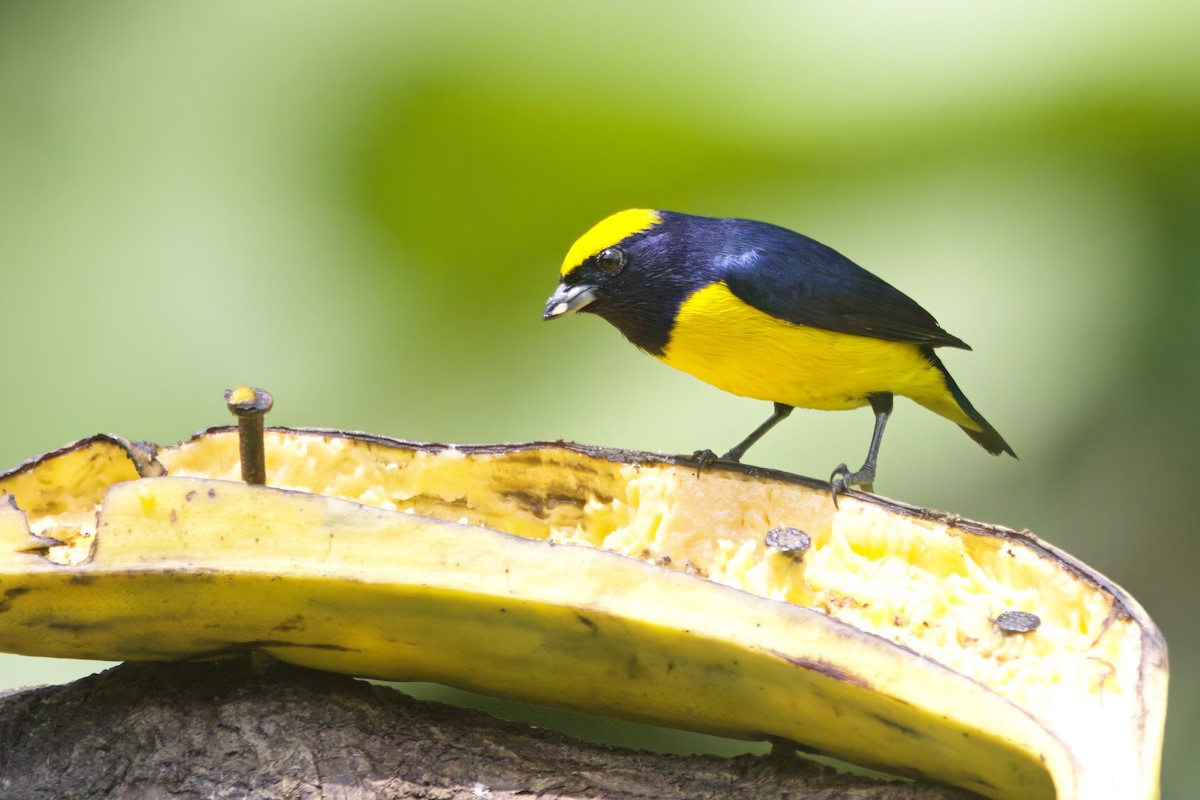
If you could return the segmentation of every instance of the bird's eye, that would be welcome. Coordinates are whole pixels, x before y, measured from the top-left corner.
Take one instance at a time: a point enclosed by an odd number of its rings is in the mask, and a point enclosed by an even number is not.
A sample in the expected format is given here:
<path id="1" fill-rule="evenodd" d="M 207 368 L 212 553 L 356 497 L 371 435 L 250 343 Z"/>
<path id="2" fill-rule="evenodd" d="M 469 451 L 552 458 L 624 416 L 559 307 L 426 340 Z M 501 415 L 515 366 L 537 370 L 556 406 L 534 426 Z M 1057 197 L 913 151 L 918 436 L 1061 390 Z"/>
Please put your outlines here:
<path id="1" fill-rule="evenodd" d="M 622 251 L 616 248 L 606 248 L 599 253 L 596 257 L 597 264 L 602 271 L 612 274 L 618 272 L 624 265 L 625 261 L 625 257 Z"/>

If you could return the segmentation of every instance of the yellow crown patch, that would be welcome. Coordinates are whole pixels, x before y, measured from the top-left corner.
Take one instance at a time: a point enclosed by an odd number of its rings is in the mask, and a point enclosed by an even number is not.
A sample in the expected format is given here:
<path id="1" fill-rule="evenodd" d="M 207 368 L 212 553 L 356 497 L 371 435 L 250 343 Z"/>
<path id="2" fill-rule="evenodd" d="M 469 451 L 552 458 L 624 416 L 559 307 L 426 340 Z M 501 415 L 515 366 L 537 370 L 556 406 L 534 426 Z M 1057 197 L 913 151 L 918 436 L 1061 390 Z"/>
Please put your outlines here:
<path id="1" fill-rule="evenodd" d="M 663 221 L 659 211 L 647 209 L 629 209 L 614 214 L 602 220 L 576 241 L 567 254 L 559 273 L 564 276 L 588 258 L 636 233 L 642 232 Z"/>

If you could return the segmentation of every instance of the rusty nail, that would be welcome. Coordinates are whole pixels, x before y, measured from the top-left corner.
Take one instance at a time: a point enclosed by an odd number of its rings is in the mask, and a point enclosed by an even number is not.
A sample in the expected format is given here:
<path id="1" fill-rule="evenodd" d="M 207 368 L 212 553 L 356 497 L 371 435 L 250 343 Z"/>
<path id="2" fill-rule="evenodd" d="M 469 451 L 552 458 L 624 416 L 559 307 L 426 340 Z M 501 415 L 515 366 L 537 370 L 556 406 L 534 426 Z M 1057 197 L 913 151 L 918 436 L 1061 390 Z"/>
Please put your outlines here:
<path id="1" fill-rule="evenodd" d="M 263 417 L 272 408 L 273 398 L 267 391 L 242 385 L 236 389 L 225 391 L 226 407 L 238 418 L 239 447 L 243 482 L 255 485 L 264 485 L 266 477 L 265 466 L 264 431 Z"/>

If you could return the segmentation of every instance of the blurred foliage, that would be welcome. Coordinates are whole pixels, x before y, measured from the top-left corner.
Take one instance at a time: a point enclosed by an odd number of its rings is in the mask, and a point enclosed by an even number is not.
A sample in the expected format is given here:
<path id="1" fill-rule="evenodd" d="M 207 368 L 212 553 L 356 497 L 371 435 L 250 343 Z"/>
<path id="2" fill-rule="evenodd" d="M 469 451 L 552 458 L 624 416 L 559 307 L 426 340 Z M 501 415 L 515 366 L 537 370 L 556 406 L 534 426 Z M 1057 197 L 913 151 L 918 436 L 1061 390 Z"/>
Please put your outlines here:
<path id="1" fill-rule="evenodd" d="M 8 336 L 0 461 L 7 465 L 98 430 L 169 443 L 224 418 L 221 390 L 247 380 L 276 393 L 271 423 L 354 428 L 418 439 L 475 441 L 561 438 L 675 452 L 728 447 L 769 412 L 763 404 L 726 396 L 639 355 L 598 319 L 580 318 L 544 326 L 538 316 L 569 242 L 607 212 L 638 205 L 771 220 L 824 240 L 914 296 L 976 351 L 946 357 L 968 395 L 1023 456 L 1021 461 L 990 459 L 945 421 L 901 403 L 882 453 L 880 490 L 892 496 L 1038 532 L 1130 588 L 1167 632 L 1174 669 L 1164 796 L 1181 796 L 1200 781 L 1200 692 L 1189 677 L 1200 670 L 1200 641 L 1191 614 L 1200 596 L 1192 571 L 1200 552 L 1193 514 L 1200 313 L 1200 9 L 1183 4 L 1001 3 L 477 3 L 48 3 L 0 2 L 0 303 Z M 818 475 L 865 452 L 871 421 L 867 414 L 800 413 L 755 449 L 753 462 Z M 0 664 L 7 685 L 63 679 L 61 664 L 7 656 Z"/>

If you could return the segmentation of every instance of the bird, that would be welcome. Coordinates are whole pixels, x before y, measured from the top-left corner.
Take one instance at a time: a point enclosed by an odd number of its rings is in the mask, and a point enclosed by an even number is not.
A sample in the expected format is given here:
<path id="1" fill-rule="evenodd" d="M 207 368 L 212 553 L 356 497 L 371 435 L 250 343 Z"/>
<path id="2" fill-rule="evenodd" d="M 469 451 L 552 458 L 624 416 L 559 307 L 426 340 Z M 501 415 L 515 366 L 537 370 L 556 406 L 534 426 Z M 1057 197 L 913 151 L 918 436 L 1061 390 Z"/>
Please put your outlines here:
<path id="1" fill-rule="evenodd" d="M 845 411 L 870 405 L 875 418 L 867 457 L 858 471 L 842 463 L 829 476 L 833 502 L 851 486 L 874 492 L 880 443 L 897 394 L 906 397 L 954 423 L 992 455 L 1017 454 L 961 391 L 934 350 L 940 347 L 971 349 L 964 341 L 942 329 L 933 316 L 908 296 L 832 248 L 784 227 L 747 219 L 706 217 L 664 210 L 628 209 L 604 218 L 573 243 L 561 265 L 559 283 L 545 305 L 543 320 L 555 320 L 577 312 L 594 313 L 618 329 L 633 345 L 666 364 L 732 394 L 773 403 L 773 414 L 721 458 L 739 463 L 749 449 L 796 408 Z M 703 467 L 716 459 L 710 450 L 696 451 Z"/>

